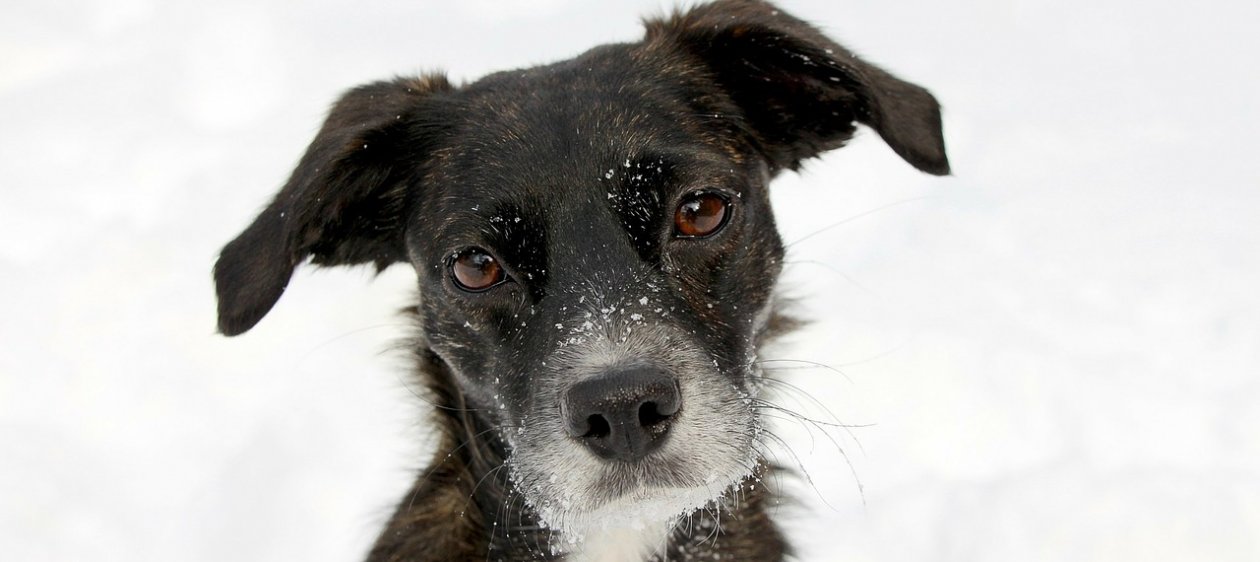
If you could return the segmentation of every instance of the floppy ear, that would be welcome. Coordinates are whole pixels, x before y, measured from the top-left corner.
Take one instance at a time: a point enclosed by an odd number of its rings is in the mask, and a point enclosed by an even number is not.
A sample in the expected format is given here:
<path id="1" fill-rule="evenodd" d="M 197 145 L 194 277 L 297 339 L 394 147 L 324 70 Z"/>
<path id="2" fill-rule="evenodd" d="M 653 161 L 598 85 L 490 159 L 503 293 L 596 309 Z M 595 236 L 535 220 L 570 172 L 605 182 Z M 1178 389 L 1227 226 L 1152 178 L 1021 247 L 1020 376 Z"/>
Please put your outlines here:
<path id="1" fill-rule="evenodd" d="M 921 171 L 941 175 L 950 172 L 942 135 L 939 105 L 933 96 L 923 88 L 901 80 L 861 60 L 811 26 L 760 0 L 719 0 L 662 21 L 647 21 L 647 43 L 666 42 L 699 59 L 711 71 L 721 88 L 736 103 L 773 166 L 795 169 L 802 160 L 842 145 L 853 135 L 855 121 L 873 127 L 896 153 Z"/>
<path id="2" fill-rule="evenodd" d="M 379 270 L 406 258 L 401 236 L 406 186 L 413 180 L 437 127 L 425 105 L 436 93 L 453 89 L 442 75 L 366 84 L 345 94 L 332 108 L 328 117 L 283 188 L 248 228 L 223 249 L 214 269 L 218 301 L 218 331 L 231 337 L 252 328 L 273 306 L 286 287 L 295 267 L 310 257 L 318 265 L 337 265 L 373 262 Z"/>

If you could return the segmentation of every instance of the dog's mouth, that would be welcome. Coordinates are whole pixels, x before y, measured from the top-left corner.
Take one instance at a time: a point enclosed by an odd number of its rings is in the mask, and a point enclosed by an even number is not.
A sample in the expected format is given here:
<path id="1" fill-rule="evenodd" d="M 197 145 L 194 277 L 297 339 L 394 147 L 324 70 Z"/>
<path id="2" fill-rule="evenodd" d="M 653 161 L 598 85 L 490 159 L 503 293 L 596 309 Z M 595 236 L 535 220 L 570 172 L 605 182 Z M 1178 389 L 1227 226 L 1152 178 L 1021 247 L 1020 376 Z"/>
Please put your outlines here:
<path id="1" fill-rule="evenodd" d="M 677 459 L 649 457 L 633 463 L 614 461 L 605 461 L 593 483 L 592 489 L 596 492 L 590 503 L 590 509 L 598 509 L 609 503 L 637 499 L 643 499 L 659 495 L 668 495 L 672 492 L 703 487 L 723 488 L 727 483 L 719 482 L 719 475 L 714 472 L 703 474 Z"/>
<path id="2" fill-rule="evenodd" d="M 598 528 L 643 528 L 661 524 L 666 526 L 726 495 L 731 488 L 754 474 L 758 466 L 757 444 L 759 431 L 756 413 L 744 399 L 717 390 L 712 379 L 708 385 L 693 379 L 682 384 L 686 405 L 676 411 L 669 430 L 654 451 L 633 460 L 600 457 L 586 444 L 566 435 L 560 426 L 547 437 L 517 443 L 510 464 L 515 488 L 538 514 L 544 525 L 563 534 L 580 536 Z"/>

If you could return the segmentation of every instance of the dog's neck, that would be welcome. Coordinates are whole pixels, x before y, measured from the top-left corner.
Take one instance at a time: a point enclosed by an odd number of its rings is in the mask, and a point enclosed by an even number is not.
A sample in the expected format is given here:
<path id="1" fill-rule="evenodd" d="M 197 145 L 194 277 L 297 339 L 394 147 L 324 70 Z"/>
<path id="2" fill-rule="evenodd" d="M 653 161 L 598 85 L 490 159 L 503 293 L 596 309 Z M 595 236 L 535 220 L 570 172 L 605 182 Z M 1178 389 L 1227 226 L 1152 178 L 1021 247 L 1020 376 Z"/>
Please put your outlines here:
<path id="1" fill-rule="evenodd" d="M 518 493 L 513 491 L 504 464 L 508 452 L 489 425 L 464 401 L 445 366 L 432 352 L 421 351 L 421 376 L 432 396 L 440 439 L 433 459 L 406 495 L 367 558 L 369 562 L 437 560 L 516 560 L 631 561 L 688 559 L 781 560 L 786 547 L 765 509 L 773 498 L 763 485 L 745 486 L 718 500 L 719 508 L 699 511 L 676 523 L 672 529 L 612 530 L 598 532 L 577 544 L 566 546 L 566 539 L 540 524 L 538 517 Z"/>

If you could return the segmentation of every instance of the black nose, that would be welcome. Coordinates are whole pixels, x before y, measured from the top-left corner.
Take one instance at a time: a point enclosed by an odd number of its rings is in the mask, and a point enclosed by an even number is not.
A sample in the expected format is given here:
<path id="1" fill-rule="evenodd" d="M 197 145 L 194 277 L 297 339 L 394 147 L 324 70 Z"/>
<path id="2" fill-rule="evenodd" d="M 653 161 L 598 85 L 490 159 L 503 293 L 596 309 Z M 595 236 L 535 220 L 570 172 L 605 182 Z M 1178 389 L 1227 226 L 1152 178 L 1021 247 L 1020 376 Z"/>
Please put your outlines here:
<path id="1" fill-rule="evenodd" d="M 581 441 L 593 452 L 602 458 L 629 461 L 639 460 L 658 447 L 663 442 L 673 417 L 682 405 L 677 380 L 665 372 L 652 368 L 636 367 L 611 372 L 575 383 L 565 392 L 561 402 L 561 411 L 568 435 Z"/>

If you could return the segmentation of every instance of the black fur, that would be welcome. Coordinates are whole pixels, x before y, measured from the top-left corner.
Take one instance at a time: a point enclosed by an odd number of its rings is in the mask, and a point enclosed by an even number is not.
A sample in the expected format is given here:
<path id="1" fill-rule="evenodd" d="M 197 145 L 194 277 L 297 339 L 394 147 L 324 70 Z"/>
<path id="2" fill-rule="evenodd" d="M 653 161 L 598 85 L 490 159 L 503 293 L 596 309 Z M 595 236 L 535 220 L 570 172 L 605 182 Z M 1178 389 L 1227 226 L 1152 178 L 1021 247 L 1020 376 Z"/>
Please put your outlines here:
<path id="1" fill-rule="evenodd" d="M 704 352 L 734 388 L 752 391 L 757 383 L 749 359 L 776 321 L 766 319 L 783 252 L 769 205 L 767 182 L 777 173 L 848 141 L 857 122 L 871 126 L 906 161 L 930 174 L 948 173 L 938 106 L 930 93 L 864 62 L 801 21 L 757 0 L 722 0 L 649 23 L 642 42 L 600 46 L 574 59 L 540 67 L 496 73 L 457 88 L 438 75 L 379 82 L 352 90 L 339 101 L 284 188 L 243 233 L 225 247 L 215 268 L 221 333 L 235 336 L 253 327 L 279 299 L 295 267 L 308 259 L 319 265 L 411 263 L 418 275 L 420 301 L 415 310 L 421 374 L 436 399 L 438 426 L 445 435 L 437 456 L 402 503 L 369 560 L 543 559 L 558 556 L 546 547 L 548 532 L 519 496 L 502 463 L 513 454 L 513 429 L 555 413 L 551 402 L 556 382 L 591 375 L 555 360 L 593 306 L 610 315 L 650 315 L 653 328 Z M 764 511 L 764 487 L 726 499 L 719 538 L 703 543 L 679 526 L 668 550 L 670 559 L 697 550 L 738 560 L 778 560 L 786 549 Z M 673 237 L 673 212 L 682 197 L 699 189 L 720 192 L 732 202 L 727 226 L 707 239 Z M 468 247 L 485 248 L 507 269 L 509 282 L 472 295 L 453 284 L 448 268 L 453 255 Z M 685 480 L 681 467 L 662 462 L 649 469 Z M 670 360 L 647 353 L 641 360 L 656 364 Z"/>

